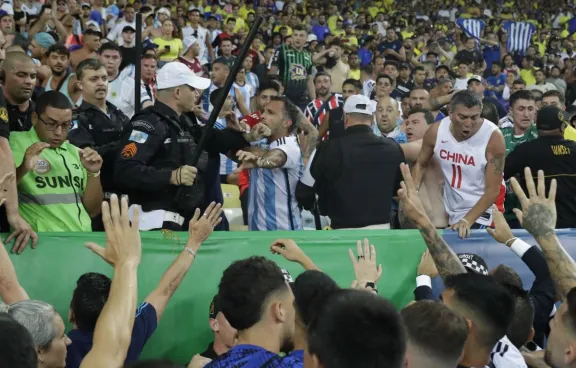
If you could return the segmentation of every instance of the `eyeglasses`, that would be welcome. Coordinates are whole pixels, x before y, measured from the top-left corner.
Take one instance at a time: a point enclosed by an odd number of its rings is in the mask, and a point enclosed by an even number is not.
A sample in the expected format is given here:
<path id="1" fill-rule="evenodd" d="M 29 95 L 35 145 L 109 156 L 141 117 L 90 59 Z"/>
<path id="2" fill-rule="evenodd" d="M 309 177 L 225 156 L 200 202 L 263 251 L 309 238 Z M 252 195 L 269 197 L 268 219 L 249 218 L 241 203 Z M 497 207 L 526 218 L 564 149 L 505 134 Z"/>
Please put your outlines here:
<path id="1" fill-rule="evenodd" d="M 47 122 L 38 115 L 38 119 L 46 126 L 47 130 L 52 131 L 53 131 L 57 130 L 59 126 L 63 131 L 69 131 L 73 125 L 72 121 L 71 121 L 64 123 L 55 123 Z"/>

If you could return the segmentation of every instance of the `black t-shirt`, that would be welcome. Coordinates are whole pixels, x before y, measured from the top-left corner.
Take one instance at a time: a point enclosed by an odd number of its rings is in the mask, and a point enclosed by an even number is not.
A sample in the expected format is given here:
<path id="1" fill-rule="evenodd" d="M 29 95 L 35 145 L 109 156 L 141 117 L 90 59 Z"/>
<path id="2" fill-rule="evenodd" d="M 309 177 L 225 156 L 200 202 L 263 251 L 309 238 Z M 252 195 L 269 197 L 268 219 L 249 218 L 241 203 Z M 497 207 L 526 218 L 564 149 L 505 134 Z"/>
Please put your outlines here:
<path id="1" fill-rule="evenodd" d="M 477 50 L 470 51 L 468 50 L 461 50 L 456 54 L 455 58 L 458 62 L 475 63 L 477 67 L 478 66 L 482 64 L 483 60 L 484 60 L 481 52 Z"/>
<path id="2" fill-rule="evenodd" d="M 26 131 L 30 130 L 32 126 L 31 115 L 35 107 L 34 101 L 30 101 L 28 109 L 23 112 L 21 112 L 18 105 L 12 105 L 7 102 L 4 96 L 2 89 L 0 87 L 0 136 L 8 139 L 11 131 Z"/>
<path id="3" fill-rule="evenodd" d="M 387 49 L 391 49 L 398 53 L 401 48 L 403 47 L 402 43 L 400 40 L 390 41 L 385 40 L 378 45 L 378 50 L 381 54 Z M 386 60 L 388 60 L 399 61 L 399 60 L 395 55 L 389 54 L 385 56 Z"/>

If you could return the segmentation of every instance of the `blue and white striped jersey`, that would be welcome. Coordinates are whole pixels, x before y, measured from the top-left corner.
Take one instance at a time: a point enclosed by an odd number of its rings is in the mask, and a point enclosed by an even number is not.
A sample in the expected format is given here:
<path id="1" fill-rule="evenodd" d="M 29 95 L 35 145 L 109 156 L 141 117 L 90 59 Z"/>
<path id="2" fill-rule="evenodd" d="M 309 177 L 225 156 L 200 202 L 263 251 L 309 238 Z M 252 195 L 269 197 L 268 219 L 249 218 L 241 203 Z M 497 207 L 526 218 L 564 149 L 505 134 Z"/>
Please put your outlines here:
<path id="1" fill-rule="evenodd" d="M 303 163 L 299 144 L 296 136 L 292 135 L 283 137 L 271 143 L 269 147 L 270 150 L 278 149 L 283 151 L 287 157 L 287 161 L 283 167 L 275 169 L 250 169 L 250 178 L 248 210 L 248 222 L 249 230 L 271 231 L 278 230 L 303 230 L 302 217 L 295 196 L 296 186 L 303 172 Z"/>
<path id="2" fill-rule="evenodd" d="M 237 163 L 229 158 L 225 154 L 220 154 L 220 175 L 228 175 L 232 173 L 237 167 Z M 218 118 L 215 123 L 214 126 L 215 129 L 222 130 L 226 128 L 226 118 Z"/>

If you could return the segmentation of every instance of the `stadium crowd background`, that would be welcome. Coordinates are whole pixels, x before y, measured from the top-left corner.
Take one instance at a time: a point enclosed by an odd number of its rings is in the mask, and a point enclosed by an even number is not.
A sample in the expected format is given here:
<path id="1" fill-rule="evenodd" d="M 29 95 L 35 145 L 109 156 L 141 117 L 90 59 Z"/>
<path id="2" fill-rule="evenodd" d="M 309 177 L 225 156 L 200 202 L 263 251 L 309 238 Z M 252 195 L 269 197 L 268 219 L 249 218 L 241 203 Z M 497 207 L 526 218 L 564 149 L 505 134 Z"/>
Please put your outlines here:
<path id="1" fill-rule="evenodd" d="M 320 177 L 320 147 L 345 135 L 343 122 L 364 121 L 374 136 L 391 138 L 401 157 L 390 164 L 389 190 L 377 218 L 347 226 L 357 214 L 350 212 L 344 220 L 333 215 L 332 228 L 418 228 L 428 247 L 416 272 L 415 303 L 400 312 L 377 291 L 382 268 L 376 265 L 376 250 L 367 240 L 349 253 L 355 276 L 351 289 L 340 289 L 291 239 L 278 239 L 269 250 L 303 266 L 306 271 L 294 279 L 264 256 L 235 261 L 224 272 L 208 316 L 215 341 L 203 352 L 191 352 L 189 366 L 232 367 L 347 367 L 352 365 L 394 367 L 572 367 L 576 361 L 574 295 L 576 268 L 554 234 L 554 229 L 576 227 L 575 143 L 576 137 L 576 10 L 568 2 L 466 2 L 342 1 L 333 2 L 277 1 L 129 1 L 80 3 L 60 0 L 49 3 L 12 0 L 0 5 L 0 58 L 2 62 L 0 114 L 1 185 L 4 203 L 0 228 L 11 235 L 4 241 L 18 254 L 30 244 L 42 246 L 42 232 L 106 231 L 106 248 L 90 243 L 86 246 L 114 267 L 114 278 L 91 272 L 79 278 L 71 300 L 69 316 L 60 316 L 48 302 L 29 300 L 3 247 L 0 251 L 1 330 L 3 367 L 133 366 L 138 367 L 177 367 L 169 361 L 137 361 L 142 350 L 157 326 L 167 305 L 213 229 L 228 230 L 239 224 L 251 230 L 296 230 L 329 224 L 330 218 L 314 219 L 313 212 L 338 211 L 321 190 L 318 207 L 308 191 Z M 506 181 L 501 199 L 494 190 L 481 217 L 454 219 L 441 185 L 428 188 L 420 153 L 426 150 L 426 135 L 435 121 L 460 122 L 454 108 L 481 109 L 484 124 L 501 133 L 507 161 L 487 160 Z M 157 139 L 158 127 L 134 112 L 140 108 L 191 113 L 196 127 L 203 126 L 220 94 L 228 95 L 213 129 L 223 131 L 219 139 L 238 149 L 232 134 L 243 142 L 258 142 L 269 155 L 245 149 L 234 155 L 210 151 L 207 167 L 184 164 L 161 174 L 134 175 L 133 166 Z M 138 230 L 164 229 L 167 221 L 176 226 L 170 230 L 190 230 L 187 244 L 143 303 L 137 304 L 137 271 L 142 247 Z M 472 229 L 492 227 L 489 233 L 523 259 L 537 278 L 528 292 L 514 269 L 501 265 L 489 271 L 485 261 L 475 254 L 455 254 L 435 230 L 450 227 L 466 239 Z M 213 160 L 218 160 L 216 193 L 206 193 L 199 211 L 160 214 L 160 220 L 136 185 L 161 185 L 187 186 L 208 173 Z M 265 17 L 230 91 L 221 89 L 257 15 Z M 551 130 L 560 141 L 549 160 L 540 144 Z M 439 275 L 446 286 L 441 303 L 433 301 L 432 279 Z M 516 238 L 510 230 L 524 228 L 533 236 L 541 249 Z M 134 63 L 140 63 L 142 74 L 140 101 L 135 101 Z M 135 53 L 135 32 L 142 32 L 141 54 Z M 468 209 L 486 199 L 488 183 Z M 533 163 L 547 175 L 538 174 L 523 170 Z M 136 30 L 135 13 L 142 13 L 143 30 Z M 223 217 L 223 198 L 235 203 Z M 72 329 L 66 333 L 63 319 L 70 321 Z M 414 167 L 414 181 L 404 161 Z M 527 146 L 537 153 L 530 162 Z M 283 188 L 270 195 L 270 185 Z"/>

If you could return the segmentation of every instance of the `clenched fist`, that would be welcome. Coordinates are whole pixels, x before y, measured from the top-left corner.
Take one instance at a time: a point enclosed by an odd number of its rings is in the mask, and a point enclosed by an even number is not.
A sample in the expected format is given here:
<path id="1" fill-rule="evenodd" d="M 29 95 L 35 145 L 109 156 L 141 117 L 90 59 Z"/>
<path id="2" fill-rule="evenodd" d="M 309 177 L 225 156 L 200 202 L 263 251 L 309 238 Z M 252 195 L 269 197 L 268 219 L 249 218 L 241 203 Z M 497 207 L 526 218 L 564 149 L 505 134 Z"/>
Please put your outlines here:
<path id="1" fill-rule="evenodd" d="M 172 172 L 170 183 L 174 185 L 181 185 L 192 186 L 196 177 L 197 173 L 197 168 L 188 165 L 184 165 L 173 171 Z"/>

